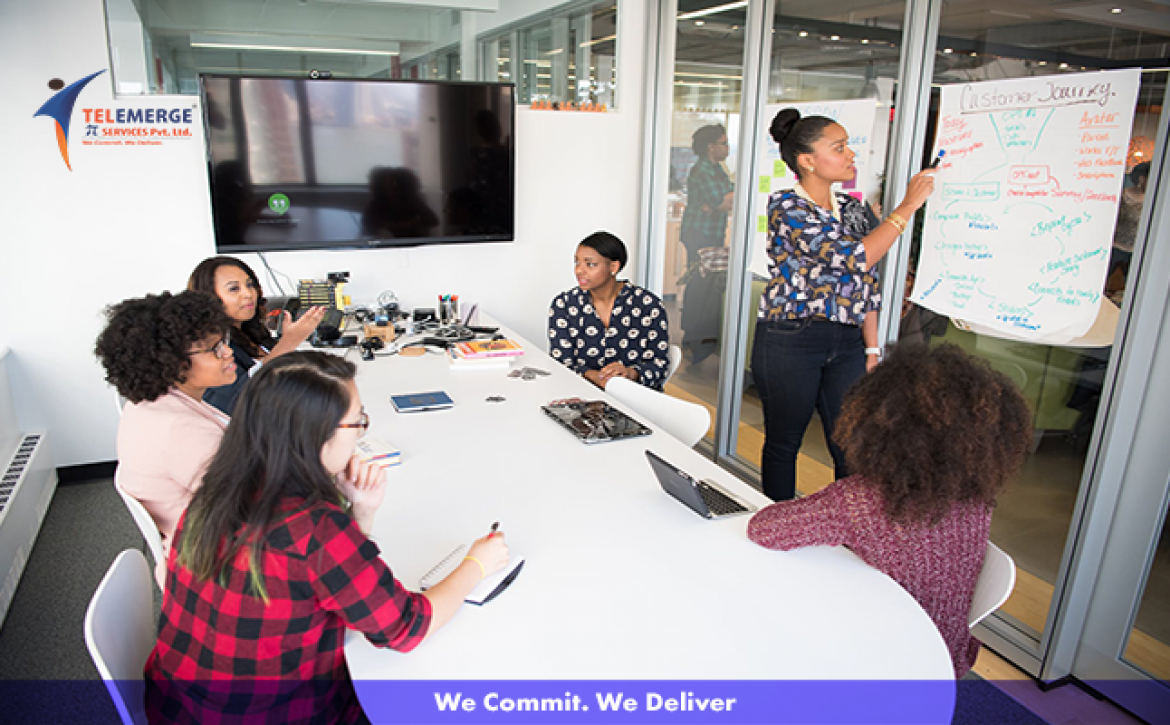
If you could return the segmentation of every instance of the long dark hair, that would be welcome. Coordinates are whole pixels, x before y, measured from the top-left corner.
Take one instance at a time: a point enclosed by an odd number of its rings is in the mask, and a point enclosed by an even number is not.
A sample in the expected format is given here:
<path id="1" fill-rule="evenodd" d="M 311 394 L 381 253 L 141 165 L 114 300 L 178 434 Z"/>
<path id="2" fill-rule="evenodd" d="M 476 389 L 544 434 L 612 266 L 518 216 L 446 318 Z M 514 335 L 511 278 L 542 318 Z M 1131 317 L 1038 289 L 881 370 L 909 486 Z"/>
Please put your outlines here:
<path id="1" fill-rule="evenodd" d="M 930 347 L 920 344 L 900 343 L 890 357 L 858 382 L 847 394 L 832 436 L 844 451 L 849 468 L 880 489 L 889 518 L 903 522 L 941 520 L 956 503 L 979 503 L 990 507 L 1024 461 L 1031 438 L 1031 413 L 1016 384 L 982 360 L 949 343 Z"/>
<path id="2" fill-rule="evenodd" d="M 252 357 L 258 357 L 261 351 L 260 346 L 270 346 L 272 338 L 264 324 L 266 312 L 266 301 L 259 279 L 250 266 L 238 259 L 226 256 L 218 256 L 205 259 L 196 267 L 189 278 L 188 289 L 211 294 L 219 301 L 215 283 L 216 271 L 222 266 L 233 266 L 243 271 L 254 285 L 257 292 L 257 301 L 253 318 L 240 324 L 238 329 L 244 334 L 237 339 L 245 351 Z"/>
<path id="3" fill-rule="evenodd" d="M 323 501 L 343 503 L 343 496 L 321 461 L 322 448 L 333 435 L 352 402 L 346 384 L 356 376 L 354 364 L 324 352 L 291 352 L 264 365 L 245 387 L 218 450 L 188 508 L 182 529 L 176 541 L 179 563 L 202 581 L 220 577 L 245 546 L 249 549 L 252 592 L 268 601 L 261 574 L 261 556 L 265 534 L 278 522 L 283 498 L 301 498 L 304 508 Z"/>
<path id="4" fill-rule="evenodd" d="M 814 152 L 812 145 L 822 137 L 826 128 L 836 123 L 833 119 L 822 116 L 811 116 L 801 117 L 800 112 L 793 108 L 787 108 L 777 112 L 770 125 L 770 135 L 779 146 L 782 159 L 798 178 L 801 170 L 797 163 L 797 156 L 804 154 L 810 154 Z"/>

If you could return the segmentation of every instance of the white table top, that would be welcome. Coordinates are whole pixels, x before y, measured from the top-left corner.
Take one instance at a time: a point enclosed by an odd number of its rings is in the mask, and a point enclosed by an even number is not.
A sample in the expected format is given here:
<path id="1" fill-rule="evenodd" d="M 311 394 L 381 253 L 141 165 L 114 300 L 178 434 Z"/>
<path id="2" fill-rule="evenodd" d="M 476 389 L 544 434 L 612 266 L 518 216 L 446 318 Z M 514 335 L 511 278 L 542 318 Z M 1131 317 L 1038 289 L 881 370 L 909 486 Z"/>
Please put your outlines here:
<path id="1" fill-rule="evenodd" d="M 711 478 L 761 506 L 769 502 L 760 493 L 662 431 L 643 438 L 586 446 L 541 413 L 540 405 L 567 396 L 599 399 L 605 394 L 550 359 L 534 345 L 513 336 L 528 350 L 513 366 L 535 366 L 553 374 L 531 381 L 507 377 L 507 369 L 451 370 L 442 355 L 359 361 L 358 385 L 372 422 L 370 434 L 402 449 L 402 464 L 388 470 L 388 492 L 372 532 L 386 562 L 406 587 L 417 590 L 419 577 L 460 543 L 472 541 L 498 520 L 512 551 L 526 556 L 526 566 L 509 590 L 483 608 L 466 604 L 454 619 L 409 654 L 378 650 L 351 631 L 346 644 L 347 661 L 361 696 L 362 680 L 555 679 L 721 679 L 950 680 L 954 674 L 944 642 L 928 616 L 901 587 L 845 549 L 820 547 L 790 552 L 767 551 L 746 539 L 747 516 L 705 521 L 662 491 L 644 457 L 647 447 L 697 478 Z M 453 409 L 399 415 L 389 403 L 389 395 L 444 390 L 457 402 Z M 506 397 L 505 402 L 485 402 L 492 394 Z"/>

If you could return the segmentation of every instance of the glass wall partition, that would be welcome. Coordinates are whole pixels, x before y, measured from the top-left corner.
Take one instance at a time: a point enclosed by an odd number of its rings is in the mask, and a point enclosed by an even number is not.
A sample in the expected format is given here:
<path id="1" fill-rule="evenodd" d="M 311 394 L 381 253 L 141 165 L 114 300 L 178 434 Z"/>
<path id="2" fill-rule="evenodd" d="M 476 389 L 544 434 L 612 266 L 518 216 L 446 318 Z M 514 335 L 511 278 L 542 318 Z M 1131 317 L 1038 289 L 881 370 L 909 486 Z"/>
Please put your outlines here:
<path id="1" fill-rule="evenodd" d="M 716 419 L 721 361 L 726 353 L 722 341 L 731 239 L 731 213 L 735 194 L 751 192 L 740 188 L 737 167 L 746 32 L 746 4 L 699 0 L 679 0 L 674 43 L 675 51 L 670 75 L 669 170 L 665 207 L 654 212 L 663 218 L 665 260 L 660 291 L 668 313 L 672 343 L 681 346 L 684 360 L 666 388 L 670 394 L 705 405 Z M 713 425 L 706 438 L 713 438 Z"/>
<path id="2" fill-rule="evenodd" d="M 841 0 L 812 3 L 777 0 L 771 25 L 772 42 L 765 108 L 760 108 L 764 136 L 757 166 L 759 176 L 743 187 L 756 197 L 753 207 L 756 216 L 749 242 L 747 294 L 751 311 L 739 333 L 746 338 L 745 372 L 734 452 L 739 459 L 758 469 L 764 438 L 763 412 L 750 368 L 758 304 L 770 274 L 766 252 L 767 227 L 766 208 L 770 193 L 792 187 L 795 177 L 780 158 L 777 146 L 766 134 L 772 117 L 781 109 L 794 106 L 804 115 L 823 115 L 837 120 L 847 131 L 856 156 L 857 178 L 841 190 L 869 204 L 879 216 L 896 105 L 904 10 L 904 2 L 862 4 Z M 820 419 L 813 413 L 797 463 L 797 491 L 804 495 L 817 491 L 835 478 Z"/>
<path id="3" fill-rule="evenodd" d="M 1124 341 L 1117 334 L 1120 314 L 1144 261 L 1134 250 L 1138 224 L 1147 202 L 1146 187 L 1165 85 L 1170 25 L 1161 32 L 1151 31 L 1142 13 L 1115 6 L 1088 7 L 1080 3 L 1022 0 L 987 5 L 943 4 L 934 63 L 931 126 L 925 147 L 931 150 L 941 87 L 977 81 L 1046 76 L 1119 68 L 1143 68 L 1128 151 L 1119 148 L 1115 167 L 1092 166 L 1091 171 L 1123 177 L 1116 230 L 1113 236 L 1096 339 L 1087 337 L 1060 344 L 1038 344 L 973 330 L 967 325 L 905 301 L 901 306 L 897 340 L 959 345 L 1016 381 L 1033 410 L 1032 450 L 1022 471 L 1001 498 L 992 523 L 992 539 L 1015 559 L 1019 574 L 1015 592 L 998 614 L 1040 657 L 1042 639 L 1055 611 L 1059 590 L 1069 571 L 1074 517 L 1082 487 L 1091 479 L 1094 453 L 1090 444 L 1107 396 L 1106 373 Z M 1167 654 L 1162 603 L 1143 608 L 1136 621 L 1144 645 L 1136 656 L 1154 659 L 1151 670 L 1165 672 Z M 910 295 L 921 250 L 921 214 L 910 247 L 904 294 Z M 1010 144 L 1036 143 L 1037 126 L 1022 119 Z M 1164 579 L 1168 573 L 1154 569 L 1152 581 Z M 1150 590 L 1165 597 L 1164 586 Z M 1165 556 L 1154 564 L 1166 568 Z M 1028 163 L 1049 163 L 1036 157 Z"/>

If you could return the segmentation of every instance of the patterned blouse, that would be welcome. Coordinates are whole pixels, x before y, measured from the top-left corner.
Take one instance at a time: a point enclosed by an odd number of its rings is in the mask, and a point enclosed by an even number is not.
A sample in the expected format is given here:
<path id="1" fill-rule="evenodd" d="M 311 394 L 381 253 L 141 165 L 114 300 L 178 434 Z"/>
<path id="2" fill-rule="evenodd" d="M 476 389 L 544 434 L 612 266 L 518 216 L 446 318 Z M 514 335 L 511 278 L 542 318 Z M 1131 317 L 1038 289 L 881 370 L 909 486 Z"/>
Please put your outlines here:
<path id="1" fill-rule="evenodd" d="M 658 390 L 663 388 L 669 369 L 669 336 L 666 312 L 660 300 L 653 293 L 627 282 L 623 283 L 615 301 L 608 329 L 601 321 L 594 310 L 590 293 L 576 287 L 558 295 L 550 305 L 548 329 L 550 356 L 578 374 L 599 369 L 615 361 L 638 371 L 640 384 Z"/>
<path id="2" fill-rule="evenodd" d="M 821 317 L 836 322 L 860 326 L 867 312 L 881 307 L 877 271 L 868 267 L 862 239 L 871 231 L 872 226 L 864 206 L 852 196 L 837 193 L 836 198 L 840 211 L 840 221 L 829 211 L 809 201 L 796 190 L 788 189 L 773 195 L 768 204 L 769 231 L 768 244 L 770 279 L 761 298 L 758 318 L 769 320 Z"/>

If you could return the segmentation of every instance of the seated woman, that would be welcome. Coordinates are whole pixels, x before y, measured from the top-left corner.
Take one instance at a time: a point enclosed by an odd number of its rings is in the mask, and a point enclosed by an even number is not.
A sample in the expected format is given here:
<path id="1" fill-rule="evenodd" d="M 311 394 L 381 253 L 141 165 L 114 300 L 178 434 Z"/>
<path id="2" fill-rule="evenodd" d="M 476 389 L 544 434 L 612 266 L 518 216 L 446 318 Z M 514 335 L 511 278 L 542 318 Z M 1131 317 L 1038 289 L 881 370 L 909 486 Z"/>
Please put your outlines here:
<path id="1" fill-rule="evenodd" d="M 550 356 L 602 389 L 612 377 L 624 377 L 660 391 L 669 375 L 669 337 L 666 313 L 659 298 L 649 291 L 615 277 L 626 264 L 627 252 L 624 244 L 615 236 L 607 232 L 596 232 L 582 241 L 577 248 L 574 260 L 578 286 L 557 296 L 550 306 L 548 330 Z"/>
<path id="2" fill-rule="evenodd" d="M 913 596 L 934 621 L 950 651 L 956 676 L 961 678 L 974 663 L 980 643 L 969 634 L 967 618 L 987 547 L 992 512 L 997 496 L 1022 463 L 1031 437 L 1030 412 L 1021 394 L 1009 379 L 954 346 L 899 345 L 892 356 L 859 381 L 847 396 L 835 432 L 854 474 L 802 499 L 772 504 L 758 512 L 748 524 L 748 538 L 766 548 L 786 550 L 809 546 L 846 546 L 869 564 L 889 575 Z"/>
<path id="3" fill-rule="evenodd" d="M 188 289 L 214 295 L 222 304 L 224 310 L 230 319 L 233 331 L 230 341 L 232 353 L 240 374 L 231 385 L 208 390 L 204 400 L 230 416 L 237 398 L 250 377 L 264 360 L 271 359 L 292 351 L 308 339 L 322 319 L 325 311 L 323 307 L 311 307 L 295 323 L 287 311 L 282 311 L 282 338 L 274 340 L 265 326 L 265 301 L 258 278 L 247 264 L 234 258 L 221 256 L 206 259 L 195 268 L 188 281 Z"/>
<path id="4" fill-rule="evenodd" d="M 217 302 L 200 293 L 185 292 L 175 295 L 168 293 L 124 301 L 107 309 L 108 324 L 96 341 L 95 352 L 105 369 L 107 379 L 128 402 L 123 411 L 117 434 L 118 480 L 124 491 L 141 502 L 157 524 L 165 548 L 169 548 L 176 523 L 198 485 L 207 464 L 218 447 L 229 418 L 202 400 L 206 389 L 232 383 L 238 374 L 228 342 L 230 323 Z M 158 562 L 158 571 L 162 573 L 164 562 Z"/>
<path id="5" fill-rule="evenodd" d="M 323 352 L 296 352 L 264 366 L 241 394 L 233 421 L 177 531 L 168 569 L 157 643 L 146 664 L 146 704 L 150 722 L 217 723 L 230 714 L 231 722 L 358 722 L 364 718 L 346 667 L 343 647 L 346 628 L 362 632 L 373 645 L 408 652 L 450 619 L 482 578 L 503 569 L 509 557 L 503 534 L 493 532 L 475 542 L 458 569 L 423 595 L 405 590 L 379 556 L 378 547 L 367 536 L 385 491 L 383 469 L 354 457 L 355 443 L 370 425 L 354 382 L 354 364 Z"/>

